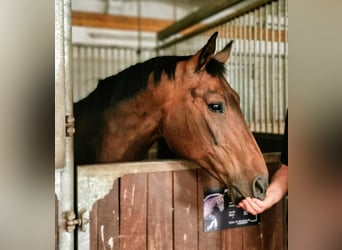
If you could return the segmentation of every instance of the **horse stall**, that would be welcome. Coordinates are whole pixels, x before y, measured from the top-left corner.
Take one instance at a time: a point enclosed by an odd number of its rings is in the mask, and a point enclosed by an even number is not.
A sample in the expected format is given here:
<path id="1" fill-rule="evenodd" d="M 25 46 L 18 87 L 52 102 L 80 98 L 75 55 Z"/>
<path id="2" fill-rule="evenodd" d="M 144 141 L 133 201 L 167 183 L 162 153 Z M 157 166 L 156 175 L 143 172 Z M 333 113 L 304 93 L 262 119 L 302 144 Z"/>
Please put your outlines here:
<path id="1" fill-rule="evenodd" d="M 203 205 L 203 189 L 222 186 L 219 182 L 190 161 L 153 161 L 151 162 L 119 163 L 115 164 L 84 166 L 78 168 L 78 207 L 91 212 L 81 215 L 90 219 L 90 225 L 85 232 L 79 231 L 78 235 L 79 249 L 197 249 L 228 249 L 234 250 L 243 249 L 286 249 L 286 219 L 285 202 L 281 202 L 262 214 L 259 225 L 240 227 L 218 231 L 204 232 Z M 270 153 L 264 155 L 271 175 L 279 166 L 279 154 Z"/>
<path id="2" fill-rule="evenodd" d="M 288 104 L 287 88 L 288 40 L 287 35 L 288 25 L 287 0 L 219 1 L 208 3 L 201 1 L 183 1 L 184 6 L 198 4 L 192 8 L 177 9 L 178 1 L 161 1 L 156 6 L 171 5 L 171 20 L 145 18 L 142 12 L 153 5 L 145 0 L 127 1 L 128 9 L 133 9 L 134 21 L 127 19 L 120 20 L 109 11 L 116 8 L 123 12 L 127 9 L 119 6 L 125 1 L 93 1 L 91 6 L 105 5 L 105 13 L 100 16 L 79 10 L 80 1 L 56 1 L 56 133 L 55 189 L 56 193 L 56 249 L 140 249 L 199 249 L 225 249 L 229 250 L 250 249 L 277 250 L 287 249 L 287 197 L 273 207 L 256 217 L 258 222 L 250 225 L 243 218 L 230 228 L 217 228 L 206 230 L 204 203 L 206 190 L 224 188 L 220 182 L 197 164 L 183 159 L 168 159 L 170 155 L 158 155 L 156 143 L 150 150 L 147 157 L 142 161 L 78 165 L 74 167 L 74 116 L 73 103 L 87 96 L 97 85 L 99 81 L 130 66 L 156 56 L 171 55 L 191 55 L 203 46 L 211 35 L 218 30 L 216 49 L 220 52 L 229 41 L 234 40 L 230 58 L 226 65 L 229 84 L 240 94 L 240 107 L 246 121 L 263 153 L 270 179 L 280 165 L 280 151 L 285 117 Z M 77 27 L 90 26 L 89 39 L 82 40 L 84 35 Z M 102 25 L 107 29 L 119 29 L 108 32 L 98 32 L 94 29 Z M 76 34 L 76 38 L 71 39 L 71 33 Z M 113 27 L 110 21 L 117 22 Z"/>

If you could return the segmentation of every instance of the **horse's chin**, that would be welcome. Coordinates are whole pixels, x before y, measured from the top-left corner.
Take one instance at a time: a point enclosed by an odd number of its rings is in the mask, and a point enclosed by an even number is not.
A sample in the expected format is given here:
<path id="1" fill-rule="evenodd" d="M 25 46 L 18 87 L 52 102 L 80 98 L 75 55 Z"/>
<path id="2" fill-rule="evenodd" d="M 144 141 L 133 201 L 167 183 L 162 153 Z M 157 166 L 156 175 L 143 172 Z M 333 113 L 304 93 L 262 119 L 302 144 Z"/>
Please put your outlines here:
<path id="1" fill-rule="evenodd" d="M 245 198 L 239 190 L 235 186 L 231 186 L 230 188 L 229 186 L 227 192 L 233 204 L 236 205 Z"/>

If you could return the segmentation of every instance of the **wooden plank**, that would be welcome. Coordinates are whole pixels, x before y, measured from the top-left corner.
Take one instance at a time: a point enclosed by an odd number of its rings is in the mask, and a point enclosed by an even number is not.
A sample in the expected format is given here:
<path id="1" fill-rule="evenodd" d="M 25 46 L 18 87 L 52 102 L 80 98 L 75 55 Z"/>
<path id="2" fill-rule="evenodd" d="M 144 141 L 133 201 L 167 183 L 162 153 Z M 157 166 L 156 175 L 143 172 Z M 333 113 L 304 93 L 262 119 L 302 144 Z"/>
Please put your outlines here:
<path id="1" fill-rule="evenodd" d="M 284 207 L 284 198 L 283 200 L 262 214 L 262 221 L 261 228 L 263 236 L 263 249 L 274 249 L 285 250 L 286 238 L 286 233 L 285 229 L 286 227 L 284 218 L 286 218 Z"/>
<path id="2" fill-rule="evenodd" d="M 134 175 L 127 175 L 121 178 L 120 185 L 120 249 L 131 250 L 142 250 L 146 249 L 146 245 L 147 239 L 146 237 L 147 231 L 146 221 L 147 217 L 147 174 L 136 174 Z"/>
<path id="3" fill-rule="evenodd" d="M 92 208 L 92 210 L 90 213 L 90 243 L 91 249 L 104 249 L 119 250 L 119 211 L 118 188 L 118 180 L 113 183 L 113 189 L 102 199 L 96 202 Z"/>
<path id="4" fill-rule="evenodd" d="M 197 249 L 198 245 L 198 236 L 197 232 L 198 228 L 198 217 L 197 210 L 198 212 L 197 195 L 197 170 L 186 170 L 184 171 L 175 171 L 173 174 L 174 198 L 174 249 L 180 250 Z"/>
<path id="5" fill-rule="evenodd" d="M 173 249 L 173 197 L 172 193 L 173 189 L 172 184 L 172 172 L 167 172 L 163 173 L 152 173 L 148 174 L 148 240 L 147 244 L 149 250 L 158 249 L 169 250 Z"/>
<path id="6" fill-rule="evenodd" d="M 156 32 L 166 27 L 172 23 L 172 20 L 168 20 L 149 18 L 141 18 L 139 21 L 137 17 L 125 16 L 116 16 L 104 14 L 87 12 L 73 11 L 72 14 L 72 26 L 82 26 L 100 28 L 118 29 L 129 30 L 138 30 L 138 25 L 140 21 L 140 26 L 142 31 Z"/>
<path id="7" fill-rule="evenodd" d="M 98 235 L 99 237 L 98 230 L 98 203 L 96 202 L 93 206 L 91 211 L 90 214 L 90 222 L 89 226 L 90 234 L 89 232 L 90 238 L 90 250 L 95 250 L 97 249 L 98 241 Z"/>
<path id="8" fill-rule="evenodd" d="M 215 179 L 208 174 L 208 173 L 201 169 L 199 169 L 198 172 L 198 250 L 206 250 L 210 249 L 212 250 L 221 249 L 221 235 L 220 231 L 210 232 L 204 232 L 203 209 L 203 201 L 204 197 L 203 196 L 204 188 L 208 188 L 221 187 L 222 185 Z"/>
<path id="9" fill-rule="evenodd" d="M 179 20 L 175 23 L 167 27 L 163 30 L 161 30 L 157 35 L 158 40 L 163 40 L 171 36 L 180 32 L 186 28 L 196 24 L 204 20 L 209 17 L 214 15 L 221 11 L 230 7 L 231 7 L 239 2 L 241 2 L 241 0 L 215 0 L 217 1 L 212 1 L 203 6 L 199 9 L 193 12 Z"/>
<path id="10" fill-rule="evenodd" d="M 280 201 L 280 202 L 264 212 L 261 216 L 261 232 L 263 236 L 262 243 L 262 249 L 276 249 L 283 250 L 285 249 L 286 239 L 285 220 L 286 216 L 284 206 L 284 199 Z M 267 164 L 268 169 L 270 178 L 271 179 L 275 172 L 279 169 L 280 165 L 281 165 L 279 161 L 275 162 L 276 161 L 269 161 Z M 280 156 L 279 159 L 280 161 Z"/>
<path id="11" fill-rule="evenodd" d="M 173 23 L 173 20 L 157 19 L 153 18 L 144 18 L 138 19 L 137 17 L 129 16 L 117 16 L 105 14 L 87 12 L 73 11 L 72 14 L 72 26 L 77 26 L 114 29 L 131 30 L 135 31 L 139 29 L 139 21 L 140 23 L 140 30 L 148 32 L 157 32 L 162 30 L 168 26 Z M 202 27 L 204 25 L 198 23 L 182 31 L 181 34 L 187 34 L 198 28 Z"/>
<path id="12" fill-rule="evenodd" d="M 242 240 L 243 246 L 242 250 L 243 249 L 253 250 L 270 249 L 276 249 L 278 250 L 278 248 L 262 248 L 261 228 L 261 226 L 259 225 L 253 225 L 255 226 L 250 226 L 242 227 L 243 241 Z"/>
<path id="13" fill-rule="evenodd" d="M 231 229 L 227 229 L 222 231 L 221 235 L 222 239 L 222 243 L 221 250 L 242 250 L 243 248 L 243 235 L 242 228 L 233 228 Z"/>

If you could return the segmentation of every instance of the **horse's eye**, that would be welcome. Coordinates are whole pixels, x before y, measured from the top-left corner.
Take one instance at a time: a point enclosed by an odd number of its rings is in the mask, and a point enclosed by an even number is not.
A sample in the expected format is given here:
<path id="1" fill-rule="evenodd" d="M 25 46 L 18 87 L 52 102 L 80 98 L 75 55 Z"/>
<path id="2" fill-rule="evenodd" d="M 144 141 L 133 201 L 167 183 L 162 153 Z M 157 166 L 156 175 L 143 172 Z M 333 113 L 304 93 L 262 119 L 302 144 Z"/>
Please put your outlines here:
<path id="1" fill-rule="evenodd" d="M 224 108 L 222 103 L 220 102 L 214 102 L 216 103 L 212 103 L 208 104 L 208 107 L 210 111 L 218 113 L 222 113 L 224 112 Z"/>

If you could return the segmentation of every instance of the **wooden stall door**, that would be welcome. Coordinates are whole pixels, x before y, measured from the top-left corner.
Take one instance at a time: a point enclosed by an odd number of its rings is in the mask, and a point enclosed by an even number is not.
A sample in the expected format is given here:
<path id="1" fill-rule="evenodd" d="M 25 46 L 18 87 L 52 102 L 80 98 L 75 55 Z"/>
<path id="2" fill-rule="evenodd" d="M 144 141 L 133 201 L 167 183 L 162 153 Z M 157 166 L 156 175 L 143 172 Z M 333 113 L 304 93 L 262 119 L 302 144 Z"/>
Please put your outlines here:
<path id="1" fill-rule="evenodd" d="M 79 202 L 79 206 L 86 205 L 85 199 L 90 200 L 89 207 L 90 224 L 88 232 L 79 232 L 79 249 L 142 250 L 241 250 L 245 249 L 266 250 L 281 250 L 285 249 L 284 207 L 282 202 L 271 209 L 261 217 L 261 223 L 257 225 L 211 232 L 203 232 L 203 188 L 222 186 L 203 170 L 174 161 L 171 165 L 169 162 L 154 162 L 152 168 L 146 170 L 145 162 L 141 169 L 142 173 L 137 173 L 137 162 L 133 167 L 123 163 L 126 172 L 123 176 L 112 181 L 114 176 L 118 174 L 115 170 L 115 164 L 107 168 L 107 174 L 105 166 L 99 170 L 98 177 L 95 169 L 82 169 L 79 184 L 89 190 L 79 190 L 83 197 Z M 101 190 L 93 185 L 99 185 L 107 191 Z M 277 167 L 278 163 L 271 166 Z"/>

